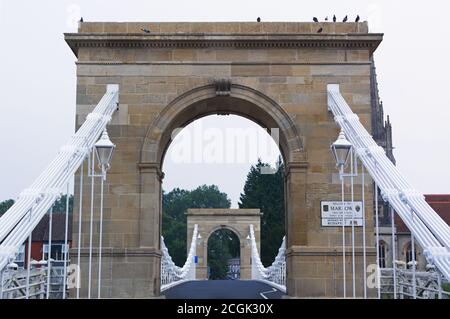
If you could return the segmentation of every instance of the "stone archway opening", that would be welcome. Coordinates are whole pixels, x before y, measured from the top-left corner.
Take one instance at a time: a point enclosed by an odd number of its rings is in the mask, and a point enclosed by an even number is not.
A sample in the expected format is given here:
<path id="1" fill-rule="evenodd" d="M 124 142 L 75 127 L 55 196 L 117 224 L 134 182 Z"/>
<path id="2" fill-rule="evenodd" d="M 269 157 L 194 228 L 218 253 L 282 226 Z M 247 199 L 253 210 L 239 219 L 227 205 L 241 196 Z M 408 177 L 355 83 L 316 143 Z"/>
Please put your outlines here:
<path id="1" fill-rule="evenodd" d="M 302 185 L 306 183 L 306 179 L 304 175 L 307 165 L 303 141 L 298 124 L 275 101 L 258 91 L 246 86 L 234 84 L 230 84 L 227 92 L 219 92 L 216 83 L 196 88 L 180 95 L 169 103 L 149 125 L 141 150 L 141 161 L 138 165 L 141 178 L 141 185 L 153 185 L 141 192 L 140 243 L 141 247 L 153 246 L 156 239 L 156 234 L 161 234 L 162 198 L 162 185 L 164 174 L 162 169 L 167 151 L 180 129 L 201 118 L 211 115 L 236 115 L 248 119 L 262 127 L 275 139 L 285 166 L 284 185 L 284 200 L 285 204 L 283 214 L 287 242 L 306 243 L 306 224 L 301 215 L 294 215 L 292 211 L 295 205 L 294 199 L 303 200 L 296 192 L 306 190 Z M 250 263 L 251 251 L 245 239 L 248 234 L 248 224 L 244 238 L 240 237 L 241 248 L 240 261 L 240 279 L 251 279 L 251 268 Z M 201 266 L 197 268 L 198 279 L 207 279 L 207 266 L 206 261 L 207 251 L 202 251 L 203 259 L 199 254 L 199 262 Z M 301 225 L 293 231 L 288 230 L 289 225 Z M 297 190 L 292 189 L 293 184 L 300 186 Z M 188 221 L 188 239 L 191 235 Z M 258 226 L 258 247 L 260 230 Z M 246 251 L 242 251 L 244 246 L 248 246 Z"/>
<path id="2" fill-rule="evenodd" d="M 236 280 L 240 279 L 240 242 L 237 234 L 224 225 L 224 226 L 212 233 L 207 240 L 207 276 L 208 280 Z"/>
<path id="3" fill-rule="evenodd" d="M 181 207 L 171 202 L 180 193 L 195 194 L 182 197 L 190 200 L 179 200 L 180 203 L 193 202 L 189 208 L 204 207 L 229 208 L 229 206 L 216 206 L 217 202 L 212 200 L 211 185 L 217 186 L 221 194 L 225 193 L 231 201 L 231 207 L 260 208 L 266 207 L 263 218 L 269 218 L 272 227 L 266 225 L 263 230 L 262 243 L 266 266 L 270 265 L 277 254 L 285 233 L 284 180 L 284 168 L 279 145 L 273 141 L 272 136 L 257 123 L 245 117 L 233 114 L 222 115 L 208 115 L 190 122 L 173 138 L 164 156 L 163 166 L 164 178 L 162 183 L 163 197 L 162 220 L 162 233 L 171 256 L 178 266 L 182 266 L 190 248 L 190 236 L 186 241 L 185 232 L 180 232 L 180 220 L 184 219 L 182 223 L 186 222 L 185 216 L 172 216 L 174 206 Z M 229 254 L 229 244 L 219 249 L 223 254 L 211 256 L 211 245 L 209 245 L 205 255 L 207 271 L 206 279 L 240 279 L 240 252 Z M 274 205 L 264 205 L 266 196 L 256 196 L 252 191 L 244 202 L 241 197 L 251 168 L 256 168 L 259 161 L 270 166 L 259 176 L 250 180 L 254 183 L 264 183 L 258 194 L 266 194 L 278 199 Z M 226 237 L 224 233 L 229 229 L 231 237 L 235 232 L 225 226 L 210 235 L 209 239 L 214 238 L 213 244 L 223 244 L 219 237 Z M 199 189 L 205 189 L 203 199 L 199 199 Z M 240 242 L 238 238 L 234 241 L 239 248 Z M 180 249 L 180 243 L 184 243 L 184 250 Z M 219 103 L 228 99 L 223 97 Z M 279 173 L 274 169 L 280 167 Z M 225 269 L 230 269 L 229 275 Z"/>

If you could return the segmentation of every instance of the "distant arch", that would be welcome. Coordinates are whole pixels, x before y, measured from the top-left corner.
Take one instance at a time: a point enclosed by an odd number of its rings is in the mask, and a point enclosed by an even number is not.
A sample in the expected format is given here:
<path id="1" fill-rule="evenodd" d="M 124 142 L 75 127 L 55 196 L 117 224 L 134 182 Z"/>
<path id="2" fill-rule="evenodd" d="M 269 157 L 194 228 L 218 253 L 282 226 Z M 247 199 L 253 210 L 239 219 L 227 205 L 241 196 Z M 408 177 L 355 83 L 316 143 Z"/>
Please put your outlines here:
<path id="1" fill-rule="evenodd" d="M 217 226 L 216 226 L 210 230 L 206 237 L 206 241 L 207 239 L 208 241 L 212 234 L 213 234 L 217 231 L 224 229 L 230 230 L 232 232 L 236 235 L 240 242 L 241 245 L 244 238 L 243 235 L 234 227 L 230 225 L 219 225 Z"/>

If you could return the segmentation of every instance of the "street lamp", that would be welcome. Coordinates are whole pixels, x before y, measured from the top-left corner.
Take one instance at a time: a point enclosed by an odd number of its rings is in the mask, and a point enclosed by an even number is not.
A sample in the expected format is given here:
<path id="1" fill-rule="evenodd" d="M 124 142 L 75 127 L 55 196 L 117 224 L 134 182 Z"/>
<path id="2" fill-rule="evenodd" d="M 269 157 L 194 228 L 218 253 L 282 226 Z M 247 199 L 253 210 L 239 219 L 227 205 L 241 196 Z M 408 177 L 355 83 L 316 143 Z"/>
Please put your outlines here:
<path id="1" fill-rule="evenodd" d="M 339 168 L 343 169 L 343 168 L 346 164 L 347 163 L 351 148 L 352 148 L 352 144 L 347 140 L 343 131 L 341 129 L 341 131 L 337 140 L 333 143 L 331 147 L 334 158 L 335 158 L 336 164 Z"/>
<path id="2" fill-rule="evenodd" d="M 336 161 L 336 165 L 339 169 L 339 173 L 341 182 L 341 189 L 342 223 L 342 247 L 343 269 L 343 291 L 344 299 L 346 296 L 346 271 L 345 266 L 346 262 L 345 257 L 345 218 L 344 199 L 345 201 L 344 192 L 344 168 L 347 162 L 350 152 L 352 145 L 346 138 L 344 132 L 341 130 L 337 140 L 331 145 L 331 149 L 335 160 Z"/>
<path id="3" fill-rule="evenodd" d="M 88 298 L 90 298 L 91 286 L 92 257 L 92 239 L 93 203 L 94 177 L 101 177 L 100 198 L 100 218 L 99 222 L 100 226 L 99 231 L 99 247 L 98 270 L 98 297 L 100 300 L 101 292 L 101 282 L 102 260 L 102 246 L 103 224 L 103 194 L 104 182 L 106 179 L 106 173 L 110 167 L 112 157 L 116 146 L 111 141 L 105 128 L 100 138 L 94 145 L 94 151 L 101 170 L 101 175 L 96 175 L 95 172 L 94 165 L 92 165 L 91 199 L 91 210 L 90 233 L 89 267 L 88 288 Z"/>
<path id="4" fill-rule="evenodd" d="M 102 170 L 102 174 L 104 174 L 110 167 L 111 160 L 116 146 L 111 141 L 109 138 L 107 131 L 105 130 L 100 138 L 96 143 L 94 146 L 97 159 Z"/>

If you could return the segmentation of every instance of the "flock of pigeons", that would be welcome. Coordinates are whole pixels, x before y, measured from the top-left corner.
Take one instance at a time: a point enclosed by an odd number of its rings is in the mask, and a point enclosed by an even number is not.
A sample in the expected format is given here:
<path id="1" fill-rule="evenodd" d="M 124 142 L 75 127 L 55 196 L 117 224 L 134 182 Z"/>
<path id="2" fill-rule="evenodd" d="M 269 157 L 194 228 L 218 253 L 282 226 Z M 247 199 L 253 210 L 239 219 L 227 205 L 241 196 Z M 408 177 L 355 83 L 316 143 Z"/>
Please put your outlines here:
<path id="1" fill-rule="evenodd" d="M 354 22 L 358 23 L 360 21 L 360 17 L 358 14 Z M 314 17 L 313 20 L 315 23 L 319 23 L 320 22 L 318 18 L 316 17 Z M 348 15 L 346 15 L 343 20 L 344 23 L 348 22 Z M 336 15 L 333 15 L 333 19 L 332 17 L 333 22 L 337 22 L 337 18 Z M 322 33 L 323 31 L 323 27 L 320 27 L 317 32 L 318 33 Z M 329 20 L 328 16 L 324 18 L 325 22 L 328 22 Z M 259 16 L 257 19 L 257 22 L 261 22 L 261 18 Z"/>
<path id="2" fill-rule="evenodd" d="M 342 22 L 348 22 L 348 15 L 346 15 L 343 20 Z M 359 22 L 360 21 L 360 17 L 358 14 L 355 20 L 355 22 Z M 337 22 L 337 20 L 336 15 L 333 15 L 333 22 Z M 318 23 L 319 21 L 317 17 L 314 17 L 313 20 L 314 22 Z M 328 16 L 325 19 L 325 21 L 329 21 Z"/>
<path id="3" fill-rule="evenodd" d="M 142 28 L 141 31 L 148 34 L 149 33 L 151 33 L 149 29 Z M 319 23 L 320 22 L 318 18 L 314 16 L 313 20 L 315 23 Z M 343 20 L 344 23 L 348 22 L 348 15 L 346 15 Z M 332 17 L 333 22 L 337 22 L 337 18 L 336 15 L 333 15 L 333 19 Z M 358 14 L 354 22 L 358 22 L 360 21 L 360 17 Z M 323 27 L 320 27 L 317 32 L 318 33 L 322 33 L 323 31 Z M 328 16 L 323 19 L 327 22 L 329 21 Z M 261 18 L 259 16 L 257 19 L 257 22 L 261 22 Z M 79 22 L 84 22 L 83 19 L 83 17 L 80 18 Z"/>

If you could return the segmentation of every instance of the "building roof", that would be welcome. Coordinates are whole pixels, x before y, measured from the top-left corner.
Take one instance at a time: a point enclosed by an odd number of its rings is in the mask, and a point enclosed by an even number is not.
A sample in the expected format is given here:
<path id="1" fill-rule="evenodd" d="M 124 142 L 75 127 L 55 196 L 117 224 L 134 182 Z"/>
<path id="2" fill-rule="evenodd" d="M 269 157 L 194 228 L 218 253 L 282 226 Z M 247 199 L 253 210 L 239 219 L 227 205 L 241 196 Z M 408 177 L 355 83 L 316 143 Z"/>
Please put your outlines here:
<path id="1" fill-rule="evenodd" d="M 52 241 L 65 241 L 65 219 L 66 215 L 61 213 L 53 213 L 52 218 Z M 46 214 L 39 223 L 33 231 L 32 236 L 32 242 L 47 242 L 49 235 L 49 216 L 50 215 Z M 68 240 L 71 241 L 72 237 L 72 216 L 73 215 L 69 214 L 68 227 Z"/>
<path id="2" fill-rule="evenodd" d="M 438 195 L 434 194 L 432 195 L 425 195 L 425 200 L 448 225 L 450 225 L 450 195 Z M 395 221 L 397 228 L 397 233 L 409 233 L 409 230 L 398 215 L 395 216 Z"/>

